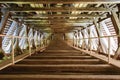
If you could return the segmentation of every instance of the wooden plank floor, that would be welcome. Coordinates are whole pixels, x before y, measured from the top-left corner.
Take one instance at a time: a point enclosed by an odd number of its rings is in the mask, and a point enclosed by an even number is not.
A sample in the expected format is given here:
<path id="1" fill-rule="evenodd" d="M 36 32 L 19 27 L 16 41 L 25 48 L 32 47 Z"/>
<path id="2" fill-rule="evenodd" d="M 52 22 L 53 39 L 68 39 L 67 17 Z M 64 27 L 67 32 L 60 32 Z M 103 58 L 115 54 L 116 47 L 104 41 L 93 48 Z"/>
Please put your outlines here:
<path id="1" fill-rule="evenodd" d="M 17 63 L 16 64 L 4 69 L 0 71 L 0 80 L 37 80 L 120 80 L 120 69 L 111 65 L 107 64 L 107 63 L 89 55 L 84 53 L 82 53 L 70 47 L 66 44 L 60 40 L 56 40 L 58 41 L 56 45 L 56 41 L 55 39 L 44 52 L 38 52 L 38 53 L 28 57 L 21 61 Z M 53 47 L 54 45 L 58 47 Z M 62 47 L 63 46 L 65 47 Z"/>

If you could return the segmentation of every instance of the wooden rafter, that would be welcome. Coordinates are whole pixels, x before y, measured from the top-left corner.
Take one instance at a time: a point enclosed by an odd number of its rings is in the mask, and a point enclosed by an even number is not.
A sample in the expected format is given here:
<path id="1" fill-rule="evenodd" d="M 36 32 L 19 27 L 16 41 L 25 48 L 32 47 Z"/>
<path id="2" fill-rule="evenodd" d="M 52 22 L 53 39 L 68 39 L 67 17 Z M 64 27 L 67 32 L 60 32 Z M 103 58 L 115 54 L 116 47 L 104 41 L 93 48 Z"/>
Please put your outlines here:
<path id="1" fill-rule="evenodd" d="M 40 22 L 45 21 L 45 22 L 49 21 L 60 22 L 64 22 L 62 21 L 66 22 L 70 22 L 69 21 L 73 22 L 77 21 L 75 22 L 90 22 L 94 20 L 90 19 L 41 19 L 43 20 L 39 19 L 35 20 L 37 19 L 24 19 L 24 22 Z"/>
<path id="2" fill-rule="evenodd" d="M 77 14 L 79 15 L 73 14 L 56 14 L 50 15 L 52 14 L 48 14 L 44 15 L 36 15 L 32 16 L 22 15 L 12 15 L 13 18 L 25 18 L 23 17 L 30 18 L 34 18 L 47 17 L 51 18 L 54 17 L 85 17 L 89 18 L 98 17 L 104 17 L 101 15 L 96 15 L 82 14 Z"/>
<path id="3" fill-rule="evenodd" d="M 65 12 L 74 11 L 87 12 L 109 12 L 109 10 L 105 8 L 82 8 L 68 7 L 59 7 L 61 8 L 57 7 L 44 8 L 46 7 L 42 8 L 23 8 L 25 9 L 21 8 L 10 8 L 9 10 L 12 12 L 33 12 L 40 11 L 53 12 Z"/>
<path id="4" fill-rule="evenodd" d="M 71 20 L 69 21 L 73 20 L 71 21 L 78 20 L 93 20 L 93 18 L 79 18 L 75 19 L 63 18 L 57 18 L 57 20 Z M 24 20 L 56 20 L 56 18 L 24 18 Z"/>
<path id="5" fill-rule="evenodd" d="M 111 3 L 112 4 L 116 3 L 120 3 L 120 0 L 0 0 L 0 3 L 11 3 L 24 4 L 38 3 L 42 4 L 42 3 L 46 4 L 59 3 L 69 4 L 72 3 L 84 3 L 87 4 L 85 3 L 90 4 L 102 4 L 100 3 L 104 4 Z"/>
<path id="6" fill-rule="evenodd" d="M 63 22 L 59 23 L 57 22 L 51 23 L 47 23 L 43 22 L 45 23 L 35 22 L 27 22 L 24 24 L 44 24 L 53 25 L 57 25 L 61 24 L 66 25 L 64 24 L 68 25 L 67 24 L 73 25 L 72 24 L 80 23 L 78 24 L 87 23 L 92 24 L 94 22 L 65 22 L 61 23 Z"/>

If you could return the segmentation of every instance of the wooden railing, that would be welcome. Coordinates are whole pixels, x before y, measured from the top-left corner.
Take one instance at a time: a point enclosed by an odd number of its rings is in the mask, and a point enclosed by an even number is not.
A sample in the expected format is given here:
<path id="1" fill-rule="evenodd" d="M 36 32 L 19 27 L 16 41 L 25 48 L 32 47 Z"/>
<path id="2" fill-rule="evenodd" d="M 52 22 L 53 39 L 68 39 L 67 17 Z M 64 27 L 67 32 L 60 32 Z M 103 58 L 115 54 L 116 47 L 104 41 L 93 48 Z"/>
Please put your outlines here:
<path id="1" fill-rule="evenodd" d="M 47 39 L 41 41 L 41 43 L 45 43 L 43 44 L 37 45 L 35 49 L 32 50 L 31 46 L 30 48 L 30 39 L 27 37 L 14 36 L 10 35 L 4 35 L 0 34 L 0 37 L 6 37 L 11 38 L 11 43 L 12 41 L 11 47 L 12 45 L 12 50 L 10 54 L 11 56 L 11 58 L 6 60 L 1 59 L 2 61 L 0 64 L 0 70 L 11 65 L 13 65 L 17 62 L 22 60 L 27 57 L 30 56 L 37 51 L 41 51 L 45 50 L 45 49 L 48 44 L 48 43 Z M 23 38 L 27 39 L 28 43 L 28 52 L 26 53 L 20 54 L 22 55 L 15 56 L 14 45 L 14 38 L 20 39 Z M 5 54 L 4 52 L 3 54 Z M 2 51 L 2 48 L 1 49 Z"/>
<path id="2" fill-rule="evenodd" d="M 109 64 L 112 64 L 120 68 L 120 61 L 114 59 L 113 58 L 112 59 L 110 54 L 110 48 L 111 46 L 110 46 L 110 39 L 112 37 L 114 38 L 114 37 L 117 37 L 117 38 L 120 37 L 120 35 L 101 36 L 101 37 L 89 37 L 89 38 L 75 39 L 74 41 L 73 39 L 69 39 L 67 40 L 68 45 L 69 45 L 73 47 L 76 49 L 80 50 L 81 51 L 87 53 L 88 54 L 96 57 L 99 58 L 109 63 Z M 108 38 L 108 43 L 107 44 L 108 44 L 108 48 L 107 48 L 108 50 L 107 50 L 107 57 L 103 55 L 102 55 L 102 57 L 101 57 L 101 54 L 96 54 L 97 52 L 92 51 L 91 48 L 89 50 L 88 49 L 87 50 L 85 50 L 79 47 L 79 45 L 77 44 L 78 42 L 77 41 L 79 41 L 79 40 L 84 40 L 87 39 L 91 41 L 92 39 L 101 39 L 101 38 Z M 89 43 L 91 45 L 91 43 Z M 77 45 L 75 46 L 75 45 Z M 119 48 L 119 46 L 118 47 Z M 105 57 L 103 58 L 103 57 Z M 90 46 L 91 47 L 91 46 Z M 104 59 L 105 58 L 105 59 Z M 118 64 L 119 63 L 119 64 Z"/>

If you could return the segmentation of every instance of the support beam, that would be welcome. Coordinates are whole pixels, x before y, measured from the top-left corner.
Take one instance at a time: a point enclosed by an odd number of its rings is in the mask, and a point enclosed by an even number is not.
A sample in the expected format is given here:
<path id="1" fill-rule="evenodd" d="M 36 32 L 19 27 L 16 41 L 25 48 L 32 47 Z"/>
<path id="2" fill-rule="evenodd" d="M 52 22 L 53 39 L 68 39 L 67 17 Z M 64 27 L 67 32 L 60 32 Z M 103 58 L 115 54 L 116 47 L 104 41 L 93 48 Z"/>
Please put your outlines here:
<path id="1" fill-rule="evenodd" d="M 48 25 L 59 25 L 59 24 L 63 25 L 67 25 L 80 24 L 84 23 L 91 24 L 94 22 L 67 22 L 63 23 L 65 22 L 61 23 L 56 23 L 58 22 L 52 23 L 46 23 L 34 22 L 28 22 L 24 24 L 35 24 Z"/>
<path id="2" fill-rule="evenodd" d="M 98 32 L 98 37 L 102 36 L 99 34 L 101 34 L 100 29 L 100 24 L 98 22 L 97 24 L 98 18 L 94 18 L 94 21 L 93 21 L 96 28 L 97 34 Z M 99 37 L 98 51 L 99 53 L 100 51 L 100 47 L 103 52 L 102 46 L 100 41 L 101 41 Z"/>
<path id="3" fill-rule="evenodd" d="M 58 19 L 52 18 L 24 18 L 24 21 L 37 20 L 54 20 L 52 21 L 57 20 L 59 21 L 64 20 L 74 21 L 83 20 L 94 20 L 91 18 L 79 18 L 75 19 L 63 18 L 56 18 Z"/>
<path id="4" fill-rule="evenodd" d="M 84 17 L 88 18 L 99 17 L 104 17 L 101 15 L 95 15 L 81 14 L 77 15 L 73 14 L 55 14 L 51 15 L 50 13 L 50 15 L 46 14 L 47 15 L 36 15 L 32 16 L 24 15 L 12 15 L 12 18 L 35 18 L 46 17 L 50 18 L 57 17 Z"/>
<path id="5" fill-rule="evenodd" d="M 38 31 L 38 29 L 43 29 L 47 28 L 56 27 L 56 25 L 52 25 L 51 23 L 51 25 L 47 24 L 32 24 L 30 25 L 35 25 L 34 29 L 35 27 Z M 82 26 L 73 25 L 69 25 L 65 26 L 65 24 L 64 27 L 73 27 L 73 28 L 77 27 L 81 27 Z M 61 28 L 61 25 L 58 24 L 57 26 L 59 27 L 60 26 Z M 27 25 L 28 25 L 28 24 L 27 23 Z M 63 26 L 62 26 L 62 27 L 63 27 Z"/>
<path id="6" fill-rule="evenodd" d="M 38 3 L 43 4 L 41 3 L 47 4 L 60 3 L 68 4 L 73 3 L 78 3 L 91 4 L 101 4 L 99 3 L 106 4 L 110 4 L 108 3 L 112 4 L 116 3 L 120 3 L 120 0 L 0 0 L 0 3 L 11 3 L 24 4 L 33 4 L 31 3 L 40 4 Z"/>
<path id="7" fill-rule="evenodd" d="M 119 30 L 119 33 L 118 33 L 120 36 L 120 22 L 118 17 L 115 11 L 112 11 L 112 15 L 117 26 Z"/>
<path id="8" fill-rule="evenodd" d="M 69 21 L 82 22 L 89 22 L 94 20 L 90 19 L 86 19 L 80 18 L 82 19 L 24 19 L 24 22 L 33 22 L 46 21 L 57 21 L 55 22 L 59 21 L 59 22 L 63 21 L 67 22 L 65 21 Z"/>
<path id="9" fill-rule="evenodd" d="M 67 12 L 74 11 L 87 12 L 109 12 L 109 10 L 105 8 L 82 8 L 68 7 L 59 7 L 61 8 L 57 7 L 51 7 L 49 8 L 46 7 L 42 8 L 10 8 L 9 10 L 12 12 L 33 12 L 40 11 L 53 12 Z"/>

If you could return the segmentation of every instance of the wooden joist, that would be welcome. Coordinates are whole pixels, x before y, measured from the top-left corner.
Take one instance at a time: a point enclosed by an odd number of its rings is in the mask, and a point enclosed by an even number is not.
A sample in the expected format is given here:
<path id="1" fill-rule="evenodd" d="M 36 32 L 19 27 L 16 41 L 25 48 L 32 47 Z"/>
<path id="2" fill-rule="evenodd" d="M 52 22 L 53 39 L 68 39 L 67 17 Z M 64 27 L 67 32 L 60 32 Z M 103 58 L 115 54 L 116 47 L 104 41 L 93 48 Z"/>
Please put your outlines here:
<path id="1" fill-rule="evenodd" d="M 52 7 L 48 8 L 44 7 L 45 8 L 11 8 L 7 10 L 10 10 L 12 12 L 33 12 L 40 11 L 53 12 L 68 12 L 73 11 L 86 12 L 109 12 L 109 10 L 105 8 L 82 8 L 68 7 Z"/>
<path id="2" fill-rule="evenodd" d="M 35 18 L 38 17 L 36 18 L 42 17 L 46 17 L 50 18 L 55 17 L 85 17 L 89 18 L 98 17 L 104 17 L 101 15 L 97 15 L 83 14 L 76 14 L 78 15 L 74 14 L 52 14 L 54 15 L 48 14 L 46 14 L 42 15 L 36 15 L 32 16 L 26 15 L 12 15 L 13 18 L 17 17 L 15 18 L 19 17 L 17 18 L 21 17 L 25 18 L 24 17 L 31 18 Z"/>
<path id="3" fill-rule="evenodd" d="M 24 19 L 24 22 L 31 22 L 44 21 L 44 22 L 47 21 L 51 21 L 55 22 L 60 21 L 71 21 L 82 22 L 86 21 L 89 22 L 94 20 L 90 19 L 86 19 L 88 18 L 82 19 L 84 18 L 76 19 L 45 19 L 37 18 L 33 18 L 31 19 Z"/>
<path id="4" fill-rule="evenodd" d="M 41 3 L 47 4 L 60 3 L 66 4 L 77 3 L 91 4 L 102 4 L 100 3 L 105 4 L 110 4 L 108 3 L 112 4 L 116 3 L 120 3 L 120 0 L 0 0 L 0 3 L 11 3 L 24 4 L 34 4 L 32 3 L 39 4 L 37 3 L 43 4 Z"/>

